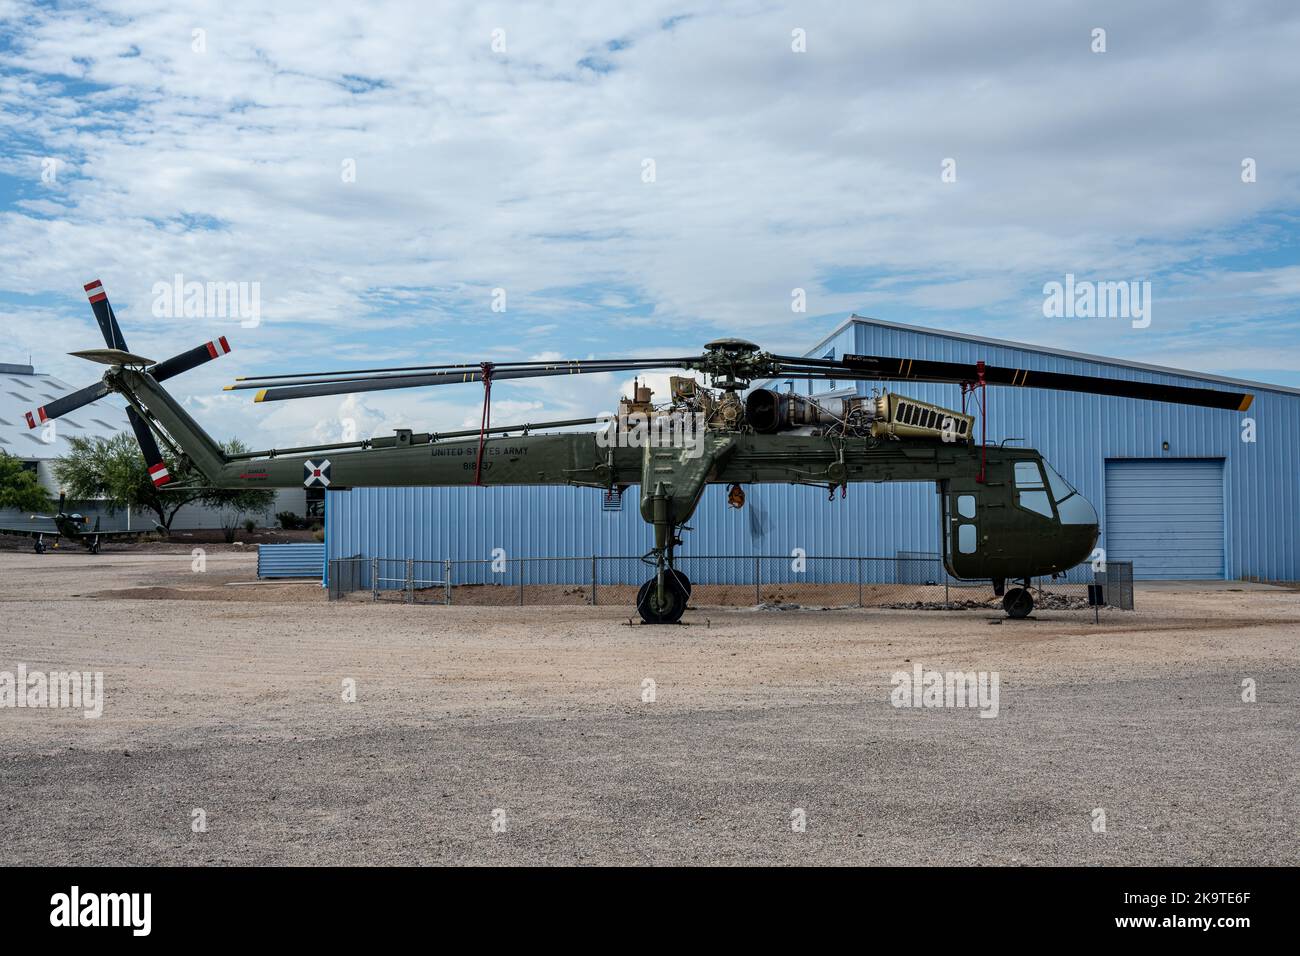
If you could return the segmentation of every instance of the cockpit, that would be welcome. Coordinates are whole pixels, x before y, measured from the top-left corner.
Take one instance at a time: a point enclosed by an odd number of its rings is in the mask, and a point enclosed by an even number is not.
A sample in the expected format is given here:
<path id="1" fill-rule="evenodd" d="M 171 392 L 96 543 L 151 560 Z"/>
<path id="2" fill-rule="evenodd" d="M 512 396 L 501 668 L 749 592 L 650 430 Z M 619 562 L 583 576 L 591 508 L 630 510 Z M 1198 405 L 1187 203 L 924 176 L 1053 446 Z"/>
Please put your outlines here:
<path id="1" fill-rule="evenodd" d="M 1046 461 L 1022 460 L 1015 463 L 1014 474 L 1016 493 L 1016 502 L 1020 508 L 1051 518 L 1055 514 L 1062 525 L 1098 525 L 1098 516 L 1091 503 L 1051 467 Z"/>

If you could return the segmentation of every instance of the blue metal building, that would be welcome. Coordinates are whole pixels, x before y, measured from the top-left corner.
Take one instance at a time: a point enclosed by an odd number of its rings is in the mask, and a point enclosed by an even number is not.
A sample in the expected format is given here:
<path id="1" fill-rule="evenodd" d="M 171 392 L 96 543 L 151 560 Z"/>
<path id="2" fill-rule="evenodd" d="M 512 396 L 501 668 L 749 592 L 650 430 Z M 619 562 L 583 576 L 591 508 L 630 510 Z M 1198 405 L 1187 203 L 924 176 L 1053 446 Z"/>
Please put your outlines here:
<path id="1" fill-rule="evenodd" d="M 987 397 L 988 442 L 1017 439 L 1038 450 L 1095 505 L 1102 521 L 1102 546 L 1110 560 L 1133 560 L 1137 578 L 1300 580 L 1300 390 L 1237 380 L 853 316 L 805 355 L 837 358 L 847 353 L 946 360 L 1205 387 L 1250 388 L 1256 400 L 1244 413 L 1031 389 L 991 388 Z M 572 488 L 473 488 L 355 489 L 326 495 L 327 556 L 470 560 L 489 559 L 501 547 L 510 557 L 640 555 L 650 546 L 632 488 L 618 511 L 605 511 L 597 490 Z M 939 551 L 939 504 L 933 483 L 851 485 L 846 499 L 827 500 L 826 491 L 802 486 L 759 486 L 748 489 L 749 503 L 740 511 L 726 507 L 722 486 L 709 487 L 685 537 L 684 555 L 788 554 L 797 546 L 811 556 L 892 555 L 900 551 Z M 889 387 L 925 401 L 960 409 L 959 389 L 953 385 L 885 383 Z M 847 384 L 831 394 L 868 394 L 875 383 Z M 798 383 L 804 388 L 827 394 L 824 383 Z"/>

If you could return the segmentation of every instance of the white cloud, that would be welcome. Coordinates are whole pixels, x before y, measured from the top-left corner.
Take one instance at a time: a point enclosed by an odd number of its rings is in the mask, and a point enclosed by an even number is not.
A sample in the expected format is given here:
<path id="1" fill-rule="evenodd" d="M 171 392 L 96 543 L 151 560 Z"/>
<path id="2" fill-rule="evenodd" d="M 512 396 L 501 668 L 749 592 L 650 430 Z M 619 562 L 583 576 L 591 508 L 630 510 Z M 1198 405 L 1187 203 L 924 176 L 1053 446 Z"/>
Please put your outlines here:
<path id="1" fill-rule="evenodd" d="M 235 354 L 174 382 L 214 423 L 256 444 L 295 444 L 331 431 L 336 409 L 327 402 L 253 408 L 242 393 L 215 394 L 233 373 L 483 359 L 533 351 L 518 340 L 544 334 L 549 356 L 691 352 L 717 334 L 741 334 L 774 349 L 803 349 L 849 311 L 1017 338 L 996 322 L 972 326 L 973 309 L 1004 315 L 1019 337 L 1067 347 L 1096 334 L 1036 320 L 1035 287 L 1068 271 L 1108 278 L 1201 273 L 1205 256 L 1269 250 L 1281 237 L 1242 226 L 1299 205 L 1300 161 L 1292 99 L 1300 77 L 1300 18 L 1287 4 L 1259 4 L 1246 16 L 1220 4 L 723 4 L 662 29 L 679 5 L 542 4 L 516 8 L 414 3 L 353 6 L 119 0 L 84 11 L 7 3 L 0 12 L 9 47 L 0 85 L 1 172 L 25 183 L 0 212 L 0 242 L 11 254 L 0 267 L 0 291 L 46 296 L 39 306 L 1 306 L 11 358 L 31 347 L 41 365 L 79 382 L 56 352 L 95 344 L 78 286 L 95 275 L 105 279 L 133 347 L 164 357 L 215 334 L 230 334 Z M 1292 270 L 1259 268 L 1183 283 L 1186 299 L 1162 298 L 1154 329 L 1116 344 L 1129 357 L 1177 351 L 1242 305 L 1293 328 L 1300 287 Z M 149 290 L 178 272 L 199 279 L 261 282 L 264 323 L 252 331 L 217 322 L 162 322 L 149 316 Z M 450 428 L 478 418 L 475 389 L 438 389 L 435 394 L 369 395 L 357 413 L 371 427 Z M 617 400 L 618 379 L 500 386 L 504 401 L 540 402 L 547 418 L 594 412 Z M 41 156 L 64 160 L 56 184 L 39 183 Z M 1238 166 L 1246 155 L 1258 160 L 1259 182 L 1242 184 Z M 1109 52 L 1089 53 L 1090 29 L 1107 26 Z M 790 313 L 794 287 L 808 290 L 809 314 Z M 808 53 L 790 52 L 792 27 L 807 30 Z M 491 312 L 492 289 L 508 290 L 508 312 Z M 957 159 L 957 182 L 939 181 L 944 157 Z M 506 30 L 507 54 L 491 52 L 492 29 Z M 193 29 L 206 30 L 206 53 L 191 51 Z M 611 65 L 604 74 L 578 65 L 587 56 Z M 656 182 L 641 181 L 645 158 L 655 160 Z"/>

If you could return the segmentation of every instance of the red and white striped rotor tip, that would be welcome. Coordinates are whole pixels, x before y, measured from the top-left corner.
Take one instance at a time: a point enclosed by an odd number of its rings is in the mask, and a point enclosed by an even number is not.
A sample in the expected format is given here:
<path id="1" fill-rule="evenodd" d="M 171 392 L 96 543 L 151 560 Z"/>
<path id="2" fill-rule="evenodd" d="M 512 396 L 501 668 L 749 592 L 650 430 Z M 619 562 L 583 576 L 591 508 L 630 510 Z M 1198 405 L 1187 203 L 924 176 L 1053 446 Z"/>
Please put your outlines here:
<path id="1" fill-rule="evenodd" d="M 159 487 L 171 481 L 172 479 L 164 462 L 160 462 L 148 468 L 148 471 L 155 486 Z"/>
<path id="2" fill-rule="evenodd" d="M 96 279 L 85 285 L 84 288 L 90 302 L 95 303 L 106 299 L 106 294 L 100 280 Z"/>

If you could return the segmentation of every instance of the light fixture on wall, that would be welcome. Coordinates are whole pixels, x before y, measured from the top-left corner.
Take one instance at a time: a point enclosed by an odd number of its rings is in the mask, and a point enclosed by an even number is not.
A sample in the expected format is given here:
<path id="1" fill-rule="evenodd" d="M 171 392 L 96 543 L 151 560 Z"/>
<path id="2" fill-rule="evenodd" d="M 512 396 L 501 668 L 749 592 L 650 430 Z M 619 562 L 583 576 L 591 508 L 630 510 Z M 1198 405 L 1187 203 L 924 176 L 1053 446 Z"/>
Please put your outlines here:
<path id="1" fill-rule="evenodd" d="M 1166 440 L 1162 442 L 1162 450 L 1167 452 L 1170 448 L 1170 443 Z"/>

